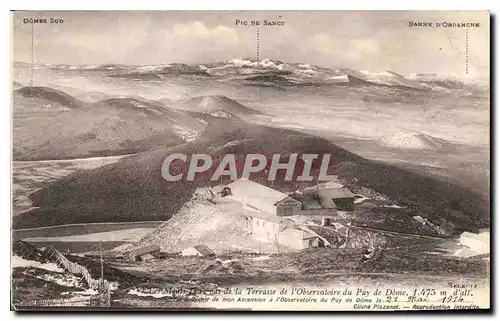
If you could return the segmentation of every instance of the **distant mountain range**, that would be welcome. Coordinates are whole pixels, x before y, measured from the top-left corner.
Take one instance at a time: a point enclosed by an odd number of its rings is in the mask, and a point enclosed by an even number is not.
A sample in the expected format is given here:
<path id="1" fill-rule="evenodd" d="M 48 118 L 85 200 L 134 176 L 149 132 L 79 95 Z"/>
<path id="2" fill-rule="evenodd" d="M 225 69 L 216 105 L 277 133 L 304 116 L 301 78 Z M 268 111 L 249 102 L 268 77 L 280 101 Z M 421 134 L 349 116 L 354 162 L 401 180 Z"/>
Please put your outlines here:
<path id="1" fill-rule="evenodd" d="M 108 64 L 96 65 L 47 65 L 43 67 L 58 71 L 69 72 L 83 72 L 88 73 L 97 72 L 104 73 L 109 77 L 148 81 L 160 81 L 165 77 L 184 75 L 203 77 L 216 77 L 231 81 L 249 84 L 271 84 L 276 83 L 280 85 L 322 85 L 326 84 L 335 85 L 366 86 L 366 85 L 396 87 L 406 89 L 426 91 L 435 90 L 439 91 L 468 89 L 487 91 L 488 83 L 479 81 L 448 78 L 431 73 L 417 73 L 407 76 L 390 71 L 376 72 L 364 70 L 326 68 L 310 64 L 298 63 L 289 63 L 271 59 L 257 60 L 236 58 L 235 59 L 213 63 L 194 64 L 170 63 L 143 65 Z M 21 66 L 22 62 L 16 65 Z"/>

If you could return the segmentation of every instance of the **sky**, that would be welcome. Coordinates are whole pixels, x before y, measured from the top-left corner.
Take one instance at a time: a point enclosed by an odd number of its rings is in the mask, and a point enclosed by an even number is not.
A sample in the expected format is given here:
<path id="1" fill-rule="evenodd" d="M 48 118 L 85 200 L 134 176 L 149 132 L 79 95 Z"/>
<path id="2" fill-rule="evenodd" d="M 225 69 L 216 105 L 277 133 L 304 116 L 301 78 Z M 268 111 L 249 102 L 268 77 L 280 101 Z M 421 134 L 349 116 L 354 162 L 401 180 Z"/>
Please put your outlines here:
<path id="1" fill-rule="evenodd" d="M 204 11 L 72 11 L 39 12 L 19 11 L 12 14 L 13 35 L 12 40 L 13 61 L 31 62 L 32 49 L 36 63 L 55 64 L 94 64 L 117 63 L 141 65 L 172 62 L 187 63 L 204 63 L 241 58 L 257 59 L 257 27 L 259 31 L 259 50 L 261 59 L 267 58 L 290 62 L 314 64 L 330 68 L 352 68 L 360 70 L 380 71 L 389 70 L 406 75 L 422 72 L 430 72 L 457 77 L 489 78 L 489 13 L 485 11 L 459 12 L 439 11 Z M 467 41 L 465 28 L 408 28 L 409 21 L 435 22 L 479 22 L 480 28 L 468 28 Z M 236 20 L 261 20 L 285 21 L 284 26 L 236 26 Z M 33 24 L 33 49 L 32 47 L 32 25 L 22 20 L 29 17 L 44 18 L 59 18 L 65 21 L 61 24 Z M 468 55 L 468 74 L 466 74 L 466 55 Z"/>

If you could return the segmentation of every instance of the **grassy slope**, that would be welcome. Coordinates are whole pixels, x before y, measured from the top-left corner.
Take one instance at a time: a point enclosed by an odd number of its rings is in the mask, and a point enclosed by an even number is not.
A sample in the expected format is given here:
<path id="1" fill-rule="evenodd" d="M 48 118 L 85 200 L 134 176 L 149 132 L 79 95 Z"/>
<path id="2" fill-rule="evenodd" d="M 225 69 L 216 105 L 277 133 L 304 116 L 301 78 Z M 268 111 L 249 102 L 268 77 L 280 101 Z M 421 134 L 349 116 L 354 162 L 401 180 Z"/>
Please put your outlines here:
<path id="1" fill-rule="evenodd" d="M 14 119 L 13 148 L 14 160 L 25 160 L 54 159 L 126 154 L 149 150 L 154 146 L 170 146 L 184 143 L 186 137 L 195 135 L 203 131 L 205 126 L 202 122 L 182 112 L 169 109 L 158 103 L 144 100 L 129 98 L 108 99 L 94 104 L 87 104 L 74 98 L 68 94 L 45 87 L 24 87 L 14 92 Z"/>

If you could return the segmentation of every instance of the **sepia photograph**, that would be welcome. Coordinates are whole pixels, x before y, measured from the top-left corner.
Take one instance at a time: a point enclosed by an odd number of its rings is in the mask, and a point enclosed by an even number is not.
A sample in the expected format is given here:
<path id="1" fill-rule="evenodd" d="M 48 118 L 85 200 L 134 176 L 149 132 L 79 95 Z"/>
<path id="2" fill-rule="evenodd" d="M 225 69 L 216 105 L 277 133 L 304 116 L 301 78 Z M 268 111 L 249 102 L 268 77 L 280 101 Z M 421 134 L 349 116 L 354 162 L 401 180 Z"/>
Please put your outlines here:
<path id="1" fill-rule="evenodd" d="M 13 311 L 69 310 L 184 311 L 401 311 L 490 310 L 490 304 L 490 192 L 490 11 L 216 11 L 11 11 L 11 209 L 10 306 Z"/>

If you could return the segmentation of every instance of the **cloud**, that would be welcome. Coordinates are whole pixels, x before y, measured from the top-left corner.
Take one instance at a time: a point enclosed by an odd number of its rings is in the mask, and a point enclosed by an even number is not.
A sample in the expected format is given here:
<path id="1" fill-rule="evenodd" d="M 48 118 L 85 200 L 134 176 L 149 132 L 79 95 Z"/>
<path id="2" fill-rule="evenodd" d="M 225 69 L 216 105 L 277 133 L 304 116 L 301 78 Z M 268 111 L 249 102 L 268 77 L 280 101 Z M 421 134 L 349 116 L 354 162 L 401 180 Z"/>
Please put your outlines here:
<path id="1" fill-rule="evenodd" d="M 316 50 L 324 54 L 327 54 L 331 53 L 333 49 L 333 45 L 332 41 L 328 35 L 324 34 L 316 34 L 312 39 L 312 47 Z"/>
<path id="2" fill-rule="evenodd" d="M 468 33 L 468 74 L 489 77 L 489 55 L 490 51 L 489 16 L 488 12 L 330 12 L 297 12 L 284 12 L 285 27 L 260 29 L 260 56 L 291 62 L 303 62 L 327 67 L 365 69 L 377 71 L 387 69 L 406 74 L 417 72 L 433 72 L 465 76 L 465 30 L 458 28 L 408 28 L 408 21 L 477 21 L 481 23 L 481 28 L 470 29 Z M 42 13 L 48 16 L 54 15 L 64 19 L 64 25 L 37 25 L 35 29 L 35 53 L 37 62 L 74 64 L 85 63 L 118 63 L 145 64 L 161 62 L 177 62 L 194 63 L 225 60 L 237 57 L 256 57 L 256 29 L 234 27 L 234 19 L 258 20 L 263 18 L 274 19 L 275 13 L 249 12 L 200 12 L 172 11 L 168 12 L 130 11 L 90 12 L 76 11 L 72 12 Z M 22 22 L 26 12 L 16 12 L 14 16 L 14 59 L 29 62 L 31 53 L 31 26 Z"/>
<path id="3" fill-rule="evenodd" d="M 310 48 L 320 54 L 324 62 L 331 64 L 333 62 L 339 67 L 362 68 L 366 68 L 370 69 L 374 67 L 380 67 L 380 58 L 382 55 L 380 46 L 378 40 L 371 38 L 363 38 L 347 39 L 336 37 L 331 37 L 324 33 L 320 33 L 313 36 L 309 44 Z"/>
<path id="4" fill-rule="evenodd" d="M 347 59 L 355 66 L 371 69 L 385 69 L 390 68 L 387 64 L 388 60 L 382 58 L 383 55 L 380 49 L 378 40 L 373 38 L 359 38 L 350 40 L 348 44 L 345 47 L 349 54 Z"/>
<path id="5" fill-rule="evenodd" d="M 360 55 L 367 54 L 378 54 L 379 50 L 379 44 L 377 40 L 369 38 L 364 38 L 360 39 L 354 39 L 349 42 L 349 47 L 358 54 Z"/>
<path id="6" fill-rule="evenodd" d="M 211 39 L 227 43 L 234 43 L 238 42 L 239 38 L 238 34 L 236 33 L 234 29 L 224 26 L 220 25 L 210 30 L 203 22 L 196 21 L 191 23 L 185 24 L 179 23 L 174 25 L 172 31 L 174 35 L 182 36 L 197 37 L 208 39 Z"/>

